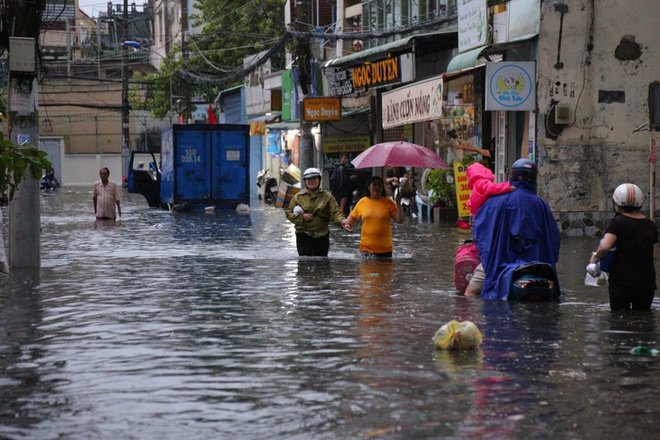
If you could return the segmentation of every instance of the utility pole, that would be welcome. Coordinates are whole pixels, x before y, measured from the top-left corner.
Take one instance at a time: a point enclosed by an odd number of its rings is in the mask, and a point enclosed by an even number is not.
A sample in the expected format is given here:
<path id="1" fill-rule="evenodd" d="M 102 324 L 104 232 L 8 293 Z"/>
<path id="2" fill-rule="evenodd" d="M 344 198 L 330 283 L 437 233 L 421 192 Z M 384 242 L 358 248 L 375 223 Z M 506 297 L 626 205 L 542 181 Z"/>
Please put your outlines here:
<path id="1" fill-rule="evenodd" d="M 304 97 L 312 95 L 311 72 L 311 54 L 308 40 L 303 41 L 300 37 L 296 43 L 296 49 L 298 72 L 298 77 L 302 92 Z M 301 99 L 299 112 L 300 124 L 300 139 L 299 162 L 300 168 L 303 173 L 308 168 L 314 166 L 314 140 L 311 131 L 311 123 L 304 121 L 303 104 Z M 296 26 L 300 32 L 304 32 L 305 20 L 307 16 L 306 11 L 306 1 L 302 0 L 296 3 L 296 14 L 298 22 Z"/>
<path id="2" fill-rule="evenodd" d="M 181 0 L 181 26 L 182 64 L 184 69 L 189 69 L 189 58 L 188 41 L 189 35 L 188 12 L 188 4 L 187 0 Z M 190 85 L 186 78 L 182 78 L 182 102 L 184 123 L 189 123 L 191 118 L 190 108 L 191 100 L 191 94 Z"/>
<path id="3" fill-rule="evenodd" d="M 128 0 L 123 0 L 122 34 L 121 45 L 121 69 L 122 83 L 121 102 L 122 142 L 122 177 L 127 177 L 130 157 L 130 136 L 129 113 L 128 90 L 128 77 L 127 58 L 126 56 L 128 48 L 124 43 L 128 38 Z"/>
<path id="4" fill-rule="evenodd" d="M 36 38 L 39 33 L 39 18 L 46 2 L 33 2 L 11 1 L 8 4 L 9 30 L 9 47 L 8 118 L 9 138 L 15 145 L 28 144 L 39 147 L 39 137 L 37 103 L 38 91 L 36 77 Z M 38 181 L 29 175 L 29 170 L 27 170 L 9 206 L 9 268 L 21 268 L 38 269 L 40 265 L 40 230 L 41 198 Z"/>

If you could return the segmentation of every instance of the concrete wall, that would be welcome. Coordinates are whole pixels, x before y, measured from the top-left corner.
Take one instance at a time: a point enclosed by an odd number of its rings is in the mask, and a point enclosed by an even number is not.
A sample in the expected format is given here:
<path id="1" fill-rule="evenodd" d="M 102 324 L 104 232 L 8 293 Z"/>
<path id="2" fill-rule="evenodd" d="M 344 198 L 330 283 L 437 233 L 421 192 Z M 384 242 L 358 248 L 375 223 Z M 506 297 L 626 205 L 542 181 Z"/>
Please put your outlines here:
<path id="1" fill-rule="evenodd" d="M 650 174 L 649 153 L 652 133 L 647 130 L 634 132 L 639 125 L 649 121 L 648 94 L 649 84 L 660 79 L 660 60 L 657 49 L 657 18 L 660 14 L 660 0 L 621 1 L 617 0 L 593 0 L 581 2 L 582 9 L 574 2 L 561 2 L 554 0 L 541 0 L 542 19 L 538 45 L 538 120 L 539 194 L 547 200 L 554 212 L 568 222 L 569 217 L 576 227 L 586 218 L 611 214 L 611 195 L 614 188 L 622 182 L 634 182 L 648 195 L 650 188 Z M 546 123 L 546 118 L 556 103 L 569 105 L 571 121 L 565 127 Z M 587 226 L 582 226 L 585 233 L 591 235 L 595 231 Z M 576 212 L 590 215 L 575 216 Z M 648 209 L 648 199 L 643 209 Z"/>
<path id="2" fill-rule="evenodd" d="M 110 180 L 114 181 L 118 184 L 121 184 L 121 154 L 111 155 L 72 155 L 64 154 L 62 160 L 62 178 L 60 182 L 62 186 L 89 186 L 91 191 L 92 184 L 99 179 L 99 172 L 101 168 L 106 167 L 110 170 Z"/>

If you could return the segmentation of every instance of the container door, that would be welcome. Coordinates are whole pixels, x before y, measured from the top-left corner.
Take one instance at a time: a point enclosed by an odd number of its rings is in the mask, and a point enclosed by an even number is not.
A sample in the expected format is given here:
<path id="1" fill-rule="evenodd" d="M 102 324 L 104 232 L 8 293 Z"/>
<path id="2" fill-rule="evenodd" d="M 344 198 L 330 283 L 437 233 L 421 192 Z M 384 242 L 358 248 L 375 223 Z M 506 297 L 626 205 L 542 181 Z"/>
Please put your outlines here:
<path id="1" fill-rule="evenodd" d="M 245 126 L 221 126 L 222 130 L 214 130 L 213 153 L 214 157 L 212 173 L 213 179 L 213 198 L 219 202 L 232 201 L 244 203 L 249 203 L 248 171 L 248 156 L 249 128 Z"/>
<path id="2" fill-rule="evenodd" d="M 176 140 L 175 153 L 176 166 L 175 193 L 175 203 L 183 201 L 206 200 L 211 196 L 211 137 L 208 130 L 200 130 L 193 126 L 180 126 L 175 131 Z"/>

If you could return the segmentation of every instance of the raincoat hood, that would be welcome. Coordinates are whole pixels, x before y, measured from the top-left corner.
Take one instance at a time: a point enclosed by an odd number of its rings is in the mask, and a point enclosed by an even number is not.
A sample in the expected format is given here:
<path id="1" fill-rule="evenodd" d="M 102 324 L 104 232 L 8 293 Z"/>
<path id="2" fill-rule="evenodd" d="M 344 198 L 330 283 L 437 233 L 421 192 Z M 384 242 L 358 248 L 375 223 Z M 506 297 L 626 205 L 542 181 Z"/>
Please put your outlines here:
<path id="1" fill-rule="evenodd" d="M 478 162 L 475 162 L 467 168 L 466 172 L 468 179 L 468 187 L 471 191 L 473 189 L 476 182 L 482 179 L 485 179 L 491 182 L 494 182 L 494 176 L 491 170 Z"/>

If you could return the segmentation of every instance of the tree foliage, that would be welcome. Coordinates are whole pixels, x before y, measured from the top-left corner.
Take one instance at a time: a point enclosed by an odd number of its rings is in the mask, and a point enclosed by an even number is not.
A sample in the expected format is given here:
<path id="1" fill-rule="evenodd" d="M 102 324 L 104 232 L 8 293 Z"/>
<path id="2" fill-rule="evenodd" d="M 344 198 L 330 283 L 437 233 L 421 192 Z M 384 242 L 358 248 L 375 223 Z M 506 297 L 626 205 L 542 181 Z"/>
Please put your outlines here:
<path id="1" fill-rule="evenodd" d="M 149 111 L 155 119 L 161 119 L 169 116 L 174 118 L 180 109 L 179 98 L 182 94 L 181 78 L 179 75 L 182 63 L 173 54 L 165 59 L 161 66 L 159 71 L 153 74 L 145 75 L 139 73 L 135 73 L 134 80 L 138 85 L 133 88 L 129 94 L 130 105 L 133 110 L 138 110 Z"/>
<path id="2" fill-rule="evenodd" d="M 429 172 L 426 188 L 434 191 L 429 200 L 433 204 L 440 203 L 445 206 L 453 207 L 457 206 L 455 180 L 453 163 L 450 163 L 450 169 L 434 169 Z M 461 164 L 467 166 L 475 162 L 475 155 L 466 154 L 461 161 Z M 483 164 L 487 166 L 488 163 Z"/>
<path id="3" fill-rule="evenodd" d="M 191 59 L 192 67 L 199 71 L 220 76 L 242 67 L 244 58 L 268 49 L 285 33 L 284 16 L 285 0 L 263 0 L 257 1 L 231 0 L 221 2 L 217 0 L 202 0 L 200 3 L 201 17 L 192 16 L 192 23 L 203 23 L 203 32 L 199 37 L 195 37 L 191 49 Z M 237 78 L 237 82 L 241 82 L 243 78 Z M 279 60 L 272 60 L 277 64 Z"/>
<path id="4" fill-rule="evenodd" d="M 50 170 L 52 165 L 47 158 L 47 153 L 31 145 L 14 146 L 10 140 L 5 140 L 4 135 L 0 132 L 0 194 L 8 194 L 9 201 L 13 199 L 15 193 L 27 170 L 32 178 L 39 180 L 45 170 Z"/>
<path id="5" fill-rule="evenodd" d="M 202 14 L 190 16 L 190 26 L 202 25 L 202 34 L 192 35 L 188 45 L 188 66 L 183 66 L 180 48 L 169 55 L 156 74 L 135 77 L 144 84 L 131 93 L 131 105 L 133 109 L 150 111 L 153 117 L 160 118 L 167 116 L 172 106 L 177 114 L 181 109 L 174 105 L 182 93 L 182 69 L 213 77 L 231 79 L 226 84 L 220 87 L 201 81 L 186 78 L 190 86 L 192 95 L 195 99 L 212 102 L 221 90 L 243 83 L 244 78 L 239 73 L 243 66 L 244 58 L 271 48 L 282 36 L 286 31 L 284 23 L 284 0 L 263 0 L 255 1 L 235 0 L 198 0 L 197 5 Z M 271 58 L 271 64 L 275 70 L 283 69 L 284 54 Z"/>

